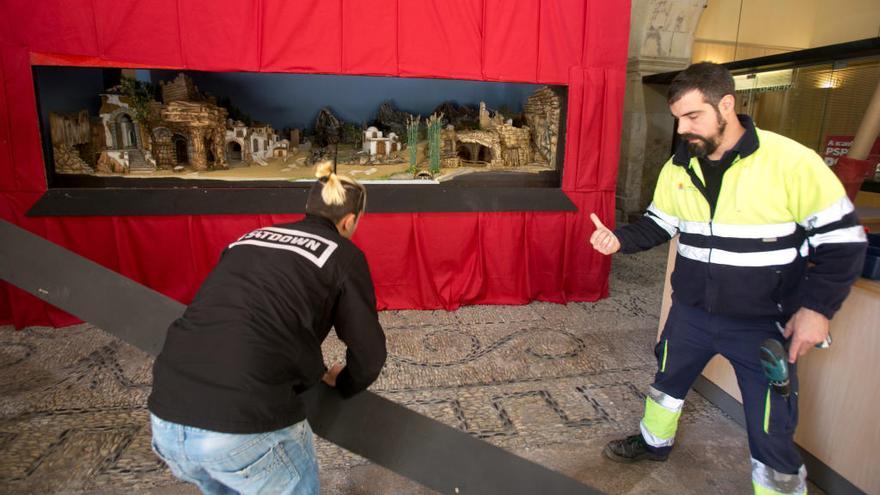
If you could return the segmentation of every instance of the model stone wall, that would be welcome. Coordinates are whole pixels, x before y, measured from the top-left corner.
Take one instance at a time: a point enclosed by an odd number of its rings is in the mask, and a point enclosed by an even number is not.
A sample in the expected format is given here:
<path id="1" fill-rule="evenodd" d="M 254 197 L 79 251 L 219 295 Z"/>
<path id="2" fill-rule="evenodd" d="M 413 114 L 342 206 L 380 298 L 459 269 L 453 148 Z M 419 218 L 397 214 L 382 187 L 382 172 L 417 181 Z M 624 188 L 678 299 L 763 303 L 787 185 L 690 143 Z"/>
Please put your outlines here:
<path id="1" fill-rule="evenodd" d="M 222 167 L 226 164 L 225 156 L 226 110 L 209 103 L 186 101 L 172 101 L 162 111 L 162 117 L 172 131 L 186 136 L 191 150 L 189 162 L 195 170 L 208 170 L 208 148 L 215 159 L 214 167 Z"/>
<path id="2" fill-rule="evenodd" d="M 190 101 L 199 99 L 200 95 L 197 88 L 193 82 L 192 79 L 180 73 L 172 82 L 160 82 L 162 94 L 162 101 L 166 104 L 176 101 Z"/>
<path id="3" fill-rule="evenodd" d="M 529 128 L 518 128 L 508 124 L 504 124 L 495 128 L 500 136 L 504 162 L 505 166 L 523 166 L 528 164 L 532 161 L 530 141 L 531 139 Z"/>
<path id="4" fill-rule="evenodd" d="M 531 131 L 531 136 L 541 157 L 551 164 L 555 164 L 560 121 L 561 99 L 555 94 L 551 88 L 545 86 L 529 97 L 524 107 L 524 111 L 527 124 Z"/>

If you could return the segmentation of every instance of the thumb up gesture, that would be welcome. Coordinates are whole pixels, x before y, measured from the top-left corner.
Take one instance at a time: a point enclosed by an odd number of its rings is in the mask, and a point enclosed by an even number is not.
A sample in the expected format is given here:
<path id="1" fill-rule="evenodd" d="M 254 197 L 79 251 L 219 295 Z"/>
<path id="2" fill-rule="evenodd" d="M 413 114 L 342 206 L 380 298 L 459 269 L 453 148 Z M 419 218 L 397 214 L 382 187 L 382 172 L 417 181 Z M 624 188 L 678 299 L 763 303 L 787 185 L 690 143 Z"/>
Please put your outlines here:
<path id="1" fill-rule="evenodd" d="M 609 255 L 616 253 L 620 248 L 620 242 L 613 232 L 605 226 L 595 214 L 591 212 L 590 217 L 596 228 L 590 238 L 590 242 L 593 247 L 602 254 Z"/>

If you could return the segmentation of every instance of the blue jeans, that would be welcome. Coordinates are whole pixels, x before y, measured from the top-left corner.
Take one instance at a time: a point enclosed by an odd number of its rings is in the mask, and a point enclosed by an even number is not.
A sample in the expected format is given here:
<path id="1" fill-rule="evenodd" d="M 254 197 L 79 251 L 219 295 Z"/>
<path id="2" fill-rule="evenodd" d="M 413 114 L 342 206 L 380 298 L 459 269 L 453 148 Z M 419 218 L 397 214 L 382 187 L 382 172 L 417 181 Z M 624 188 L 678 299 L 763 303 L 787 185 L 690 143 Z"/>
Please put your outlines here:
<path id="1" fill-rule="evenodd" d="M 197 485 L 204 494 L 254 494 L 261 493 L 274 494 L 319 495 L 318 467 L 313 444 L 313 434 L 306 420 L 285 428 L 265 433 L 251 434 L 232 434 L 216 432 L 178 424 L 163 420 L 151 414 L 152 438 L 152 449 L 167 464 L 176 477 Z"/>

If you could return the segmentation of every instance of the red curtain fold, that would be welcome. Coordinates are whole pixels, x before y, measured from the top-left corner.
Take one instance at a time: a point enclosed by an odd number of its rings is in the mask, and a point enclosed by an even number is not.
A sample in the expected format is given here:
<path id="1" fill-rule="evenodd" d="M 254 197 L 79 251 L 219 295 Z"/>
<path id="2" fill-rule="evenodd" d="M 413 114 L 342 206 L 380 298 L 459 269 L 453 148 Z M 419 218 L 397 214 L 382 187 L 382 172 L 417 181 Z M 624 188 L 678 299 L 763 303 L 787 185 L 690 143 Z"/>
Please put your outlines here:
<path id="1" fill-rule="evenodd" d="M 41 0 L 37 2 L 30 0 L 4 0 L 9 33 L 8 37 L 13 43 L 28 47 L 29 51 L 97 56 L 99 52 L 94 21 L 94 10 L 91 0 Z"/>
<path id="2" fill-rule="evenodd" d="M 28 218 L 25 213 L 46 189 L 30 59 L 84 65 L 178 67 L 196 70 L 367 74 L 564 84 L 568 86 L 565 161 L 561 188 L 578 208 L 577 212 L 434 213 L 366 214 L 353 240 L 364 250 L 371 268 L 380 309 L 429 308 L 453 309 L 465 304 L 521 304 L 533 300 L 561 302 L 607 297 L 610 259 L 589 248 L 586 241 L 593 228 L 588 216 L 593 211 L 612 226 L 628 35 L 629 3 L 594 0 L 517 0 L 512 4 L 498 0 L 310 0 L 298 3 L 279 0 L 219 0 L 209 4 L 192 0 L 159 0 L 148 4 L 132 0 L 42 1 L 38 9 L 28 2 L 9 0 L 0 5 L 8 28 L 0 40 L 0 217 L 14 223 L 184 303 L 189 301 L 224 249 L 235 237 L 260 226 L 300 219 L 302 215 L 224 215 L 148 217 Z M 64 326 L 76 319 L 5 283 L 0 283 L 0 324 Z"/>
<path id="3" fill-rule="evenodd" d="M 343 33 L 342 58 L 342 72 L 353 74 L 365 74 L 394 76 L 398 74 L 397 54 L 398 36 L 398 1 L 377 2 L 372 0 L 344 0 L 342 10 L 342 29 Z"/>
<path id="4" fill-rule="evenodd" d="M 461 301 L 464 305 L 479 302 L 485 304 L 526 304 L 529 299 L 527 295 L 532 293 L 530 278 L 530 269 L 532 265 L 529 249 L 528 219 L 530 214 L 521 212 L 492 214 L 492 213 L 479 214 L 479 229 L 478 236 L 480 258 L 481 290 L 475 299 Z"/>
<path id="5" fill-rule="evenodd" d="M 184 67 L 185 63 L 181 51 L 180 19 L 178 15 L 178 0 L 151 0 L 147 2 L 139 0 L 93 0 L 97 38 L 101 57 L 110 60 L 125 60 L 148 67 L 159 66 Z"/>
<path id="6" fill-rule="evenodd" d="M 537 63 L 538 77 L 537 82 L 548 84 L 567 84 L 570 68 L 581 66 L 583 51 L 585 2 L 581 0 L 541 0 L 540 5 L 539 20 L 540 20 Z M 605 48 L 614 51 L 614 47 L 608 46 Z"/>
<path id="7" fill-rule="evenodd" d="M 537 76 L 537 62 L 539 42 L 539 8 L 540 0 L 485 0 L 484 5 L 484 42 L 483 75 L 486 79 L 493 80 L 522 81 L 534 81 Z M 515 36 L 510 35 L 517 32 Z"/>
<path id="8" fill-rule="evenodd" d="M 595 229 L 588 214 L 594 212 L 609 226 L 614 226 L 614 191 L 603 191 L 601 192 L 569 193 L 569 197 L 578 206 L 579 214 L 567 216 L 566 237 L 564 244 L 566 251 L 564 273 L 564 287 L 566 300 L 596 300 L 608 296 L 608 276 L 611 264 L 611 257 L 600 254 L 588 245 L 589 236 Z"/>
<path id="9" fill-rule="evenodd" d="M 582 64 L 586 67 L 626 69 L 630 16 L 630 1 L 613 1 L 587 0 L 586 6 L 584 33 L 583 56 Z"/>
<path id="10" fill-rule="evenodd" d="M 416 247 L 413 232 L 414 215 L 406 213 L 392 214 L 373 214 L 367 213 L 362 219 L 353 240 L 365 253 L 374 282 L 379 309 L 425 308 L 425 298 L 422 293 L 419 261 L 415 255 Z"/>
<path id="11" fill-rule="evenodd" d="M 263 22 L 260 6 L 265 2 L 258 0 L 216 0 L 208 2 L 201 0 L 177 0 L 180 30 L 180 41 L 184 67 L 196 70 L 221 71 L 259 71 L 261 67 L 261 41 Z M 171 39 L 162 43 L 173 43 Z M 157 42 L 151 38 L 149 42 Z"/>
<path id="12" fill-rule="evenodd" d="M 528 260 L 528 268 L 527 272 L 530 292 L 525 294 L 530 298 L 538 300 L 560 303 L 567 302 L 563 283 L 565 270 L 566 242 L 567 234 L 565 226 L 567 217 L 572 214 L 557 212 L 547 212 L 545 213 L 526 213 L 524 221 L 524 231 L 526 246 L 525 256 Z"/>
<path id="13" fill-rule="evenodd" d="M 416 77 L 432 77 L 482 80 L 483 41 L 481 35 L 483 28 L 483 0 L 432 0 L 412 1 L 398 0 L 398 29 L 399 74 Z"/>
<path id="14" fill-rule="evenodd" d="M 3 78 L 8 116 L 8 129 L 11 146 L 11 161 L 6 169 L 0 171 L 5 176 L 12 179 L 12 187 L 7 191 L 44 191 L 46 187 L 46 176 L 42 161 L 42 153 L 32 76 L 27 51 L 22 47 L 8 46 L 3 47 L 4 78 Z"/>
<path id="15" fill-rule="evenodd" d="M 344 33 L 343 29 L 342 0 L 301 0 L 294 2 L 283 0 L 263 0 L 263 57 L 262 68 L 267 71 L 284 72 L 301 72 L 340 73 L 342 69 L 342 45 Z"/>
<path id="16" fill-rule="evenodd" d="M 580 68 L 572 68 L 569 72 L 569 79 L 567 95 L 568 102 L 565 132 L 565 142 L 564 167 L 561 186 L 564 191 L 576 191 L 580 185 L 578 179 L 582 173 L 582 168 L 578 159 L 581 146 L 582 110 L 585 90 L 584 81 L 584 71 Z"/>
<path id="17" fill-rule="evenodd" d="M 144 217 L 113 217 L 115 240 L 115 247 L 119 255 L 119 267 L 118 272 L 177 300 L 185 303 L 190 301 L 202 280 L 197 276 L 193 259 L 192 245 L 193 238 L 190 234 L 188 217 L 156 216 Z M 203 256 L 216 259 L 217 253 L 203 253 Z"/>
<path id="18" fill-rule="evenodd" d="M 576 185 L 576 190 L 614 190 L 616 186 L 616 175 L 619 156 L 619 143 L 622 127 L 622 109 L 625 86 L 625 71 L 617 69 L 589 68 L 584 70 L 583 79 L 584 90 L 580 116 L 581 123 L 579 129 L 580 135 L 577 156 L 578 171 Z"/>
<path id="19" fill-rule="evenodd" d="M 6 65 L 7 49 L 8 44 L 0 43 L 0 191 L 7 191 L 16 190 L 17 186 L 12 167 L 14 162 L 12 149 L 11 126 L 11 117 L 7 87 L 6 78 L 7 69 Z"/>
<path id="20" fill-rule="evenodd" d="M 447 309 L 454 309 L 461 305 L 462 301 L 472 300 L 480 289 L 482 280 L 480 263 L 482 254 L 479 238 L 480 215 L 451 213 L 422 213 L 413 215 L 413 244 L 420 271 L 420 288 L 427 307 L 441 307 Z"/>

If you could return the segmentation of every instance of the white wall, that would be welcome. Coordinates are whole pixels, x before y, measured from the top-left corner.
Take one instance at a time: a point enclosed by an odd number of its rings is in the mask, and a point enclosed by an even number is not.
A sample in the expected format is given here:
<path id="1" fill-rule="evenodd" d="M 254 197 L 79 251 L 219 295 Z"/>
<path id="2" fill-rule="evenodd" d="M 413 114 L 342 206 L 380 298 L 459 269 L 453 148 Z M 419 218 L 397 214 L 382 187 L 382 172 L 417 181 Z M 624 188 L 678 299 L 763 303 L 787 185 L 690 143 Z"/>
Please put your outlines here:
<path id="1" fill-rule="evenodd" d="M 880 36 L 880 0 L 709 0 L 695 32 L 694 60 L 709 60 L 724 62 L 809 48 Z"/>

